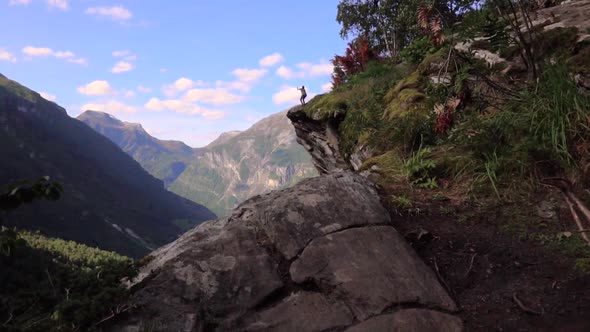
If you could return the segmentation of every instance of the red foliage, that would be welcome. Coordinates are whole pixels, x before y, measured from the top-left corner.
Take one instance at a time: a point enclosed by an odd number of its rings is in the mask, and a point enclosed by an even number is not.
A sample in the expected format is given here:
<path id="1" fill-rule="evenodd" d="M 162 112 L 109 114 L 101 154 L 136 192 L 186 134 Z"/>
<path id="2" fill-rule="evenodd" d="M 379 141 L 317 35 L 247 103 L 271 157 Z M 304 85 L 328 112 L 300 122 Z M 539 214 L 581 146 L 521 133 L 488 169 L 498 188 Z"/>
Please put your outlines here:
<path id="1" fill-rule="evenodd" d="M 452 127 L 453 123 L 453 112 L 449 111 L 450 110 L 445 110 L 443 113 L 439 114 L 436 118 L 436 122 L 434 128 L 435 134 L 442 136 L 446 135 L 447 131 Z"/>
<path id="2" fill-rule="evenodd" d="M 446 39 L 443 29 L 443 23 L 441 15 L 434 10 L 432 6 L 421 5 L 418 10 L 417 16 L 417 20 L 418 24 L 423 30 L 426 34 L 430 36 L 432 42 L 435 46 L 439 46 L 443 44 Z"/>
<path id="3" fill-rule="evenodd" d="M 372 60 L 377 60 L 380 58 L 378 54 L 370 45 L 366 38 L 358 38 L 349 43 L 344 56 L 335 55 L 331 62 L 334 66 L 334 71 L 332 75 L 332 83 L 334 88 L 345 82 L 349 76 L 361 72 L 365 70 L 368 63 Z"/>

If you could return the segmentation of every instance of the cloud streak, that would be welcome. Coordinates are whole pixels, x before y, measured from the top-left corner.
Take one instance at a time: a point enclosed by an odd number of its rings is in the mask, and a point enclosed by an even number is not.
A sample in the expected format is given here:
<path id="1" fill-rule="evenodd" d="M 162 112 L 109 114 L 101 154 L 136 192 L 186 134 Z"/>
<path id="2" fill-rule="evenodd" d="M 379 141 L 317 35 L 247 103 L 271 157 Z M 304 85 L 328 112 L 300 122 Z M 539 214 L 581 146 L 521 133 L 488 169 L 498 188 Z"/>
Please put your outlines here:
<path id="1" fill-rule="evenodd" d="M 114 6 L 112 7 L 91 7 L 86 10 L 86 14 L 106 17 L 113 20 L 122 21 L 131 19 L 133 15 L 130 11 L 122 6 Z"/>

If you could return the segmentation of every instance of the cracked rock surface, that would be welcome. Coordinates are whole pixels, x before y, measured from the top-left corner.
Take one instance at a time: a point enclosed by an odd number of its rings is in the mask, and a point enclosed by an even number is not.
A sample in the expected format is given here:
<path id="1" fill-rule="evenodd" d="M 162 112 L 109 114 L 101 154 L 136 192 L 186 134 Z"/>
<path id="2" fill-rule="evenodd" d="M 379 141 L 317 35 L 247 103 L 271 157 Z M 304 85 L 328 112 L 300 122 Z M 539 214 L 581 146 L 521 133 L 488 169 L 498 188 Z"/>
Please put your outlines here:
<path id="1" fill-rule="evenodd" d="M 452 315 L 457 307 L 432 272 L 391 225 L 388 213 L 381 205 L 376 191 L 368 180 L 351 172 L 343 171 L 305 180 L 294 187 L 252 198 L 236 208 L 231 216 L 203 224 L 185 234 L 174 242 L 153 252 L 134 286 L 131 301 L 136 307 L 110 327 L 110 331 L 141 331 L 147 328 L 153 331 L 442 331 L 462 331 L 462 321 Z"/>

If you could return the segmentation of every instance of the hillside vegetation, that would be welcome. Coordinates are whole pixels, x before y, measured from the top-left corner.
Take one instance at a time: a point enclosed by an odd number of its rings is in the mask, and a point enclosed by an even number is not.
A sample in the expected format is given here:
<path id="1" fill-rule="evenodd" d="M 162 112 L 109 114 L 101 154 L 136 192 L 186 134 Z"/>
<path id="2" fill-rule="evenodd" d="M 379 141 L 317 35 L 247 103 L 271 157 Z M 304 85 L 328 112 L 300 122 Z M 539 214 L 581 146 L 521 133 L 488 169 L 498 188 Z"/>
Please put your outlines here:
<path id="1" fill-rule="evenodd" d="M 501 228 L 528 240 L 555 248 L 575 259 L 575 269 L 589 272 L 590 250 L 584 241 L 585 233 L 577 230 L 576 219 L 590 219 L 590 215 L 584 216 L 590 182 L 590 102 L 588 81 L 590 72 L 590 21 L 571 19 L 572 10 L 587 12 L 590 8 L 587 0 L 541 9 L 536 3 L 521 1 L 462 2 L 463 8 L 450 13 L 437 7 L 446 3 L 401 2 L 400 5 L 415 6 L 418 15 L 408 31 L 396 30 L 395 21 L 405 19 L 402 14 L 388 12 L 393 4 L 388 1 L 340 1 L 339 19 L 343 25 L 343 35 L 355 36 L 344 55 L 334 57 L 333 92 L 315 97 L 304 107 L 306 113 L 317 119 L 327 118 L 338 112 L 346 111 L 346 116 L 339 126 L 340 148 L 345 159 L 368 150 L 371 156 L 359 169 L 371 171 L 386 192 L 388 203 L 401 214 L 424 213 L 442 201 L 442 208 L 457 218 L 470 221 L 485 217 L 496 220 Z M 393 51 L 380 36 L 411 40 Z M 455 213 L 459 206 L 470 206 L 463 216 Z"/>

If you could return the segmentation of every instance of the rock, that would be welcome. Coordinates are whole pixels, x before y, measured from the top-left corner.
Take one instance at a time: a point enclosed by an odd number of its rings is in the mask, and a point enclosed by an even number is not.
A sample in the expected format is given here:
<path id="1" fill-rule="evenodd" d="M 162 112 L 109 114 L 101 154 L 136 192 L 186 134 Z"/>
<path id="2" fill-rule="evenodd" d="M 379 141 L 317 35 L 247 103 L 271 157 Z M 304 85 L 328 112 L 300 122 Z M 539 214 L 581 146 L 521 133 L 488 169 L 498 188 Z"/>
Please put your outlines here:
<path id="1" fill-rule="evenodd" d="M 109 331 L 139 331 L 156 326 L 165 331 L 341 331 L 347 328 L 362 328 L 363 322 L 377 328 L 383 318 L 399 324 L 401 330 L 418 331 L 425 326 L 450 326 L 459 319 L 430 310 L 453 312 L 457 307 L 438 282 L 433 272 L 424 264 L 392 226 L 387 212 L 381 205 L 372 184 L 366 179 L 353 173 L 343 171 L 305 180 L 292 188 L 255 197 L 243 203 L 229 217 L 205 223 L 186 233 L 176 241 L 153 252 L 132 287 L 130 303 L 134 306 L 112 326 L 103 328 Z M 432 309 L 419 311 L 400 310 L 409 306 Z"/>
<path id="2" fill-rule="evenodd" d="M 348 309 L 342 302 L 337 302 L 331 303 L 321 294 L 309 292 L 296 293 L 291 295 L 279 304 L 257 315 L 256 316 L 256 322 L 247 327 L 244 331 L 275 331 L 279 332 L 286 331 L 322 331 L 349 326 L 353 321 L 352 313 Z"/>
<path id="3" fill-rule="evenodd" d="M 345 118 L 346 112 L 334 112 L 335 116 L 326 120 L 314 119 L 309 117 L 301 106 L 296 106 L 288 111 L 287 116 L 293 123 L 297 136 L 297 140 L 312 156 L 314 165 L 320 174 L 327 174 L 335 171 L 350 170 L 350 166 L 342 157 L 339 150 L 338 125 Z"/>
<path id="4" fill-rule="evenodd" d="M 431 310 L 419 309 L 409 309 L 405 310 L 401 310 L 392 314 L 378 316 L 368 320 L 344 331 L 347 332 L 364 332 L 368 331 L 375 332 L 429 332 L 433 331 L 442 332 L 454 332 L 463 330 L 463 325 L 461 320 L 455 316 Z"/>
<path id="5" fill-rule="evenodd" d="M 394 228 L 387 226 L 372 226 L 374 227 L 353 228 L 319 238 L 311 242 L 296 261 L 292 265 L 290 271 L 291 277 L 297 284 L 312 280 L 327 292 L 332 292 L 345 299 L 357 318 L 363 320 L 379 314 L 392 305 L 402 303 L 421 303 L 449 310 L 457 310 L 456 305 L 439 283 L 436 278 Z M 391 256 L 385 253 L 396 253 Z"/>

